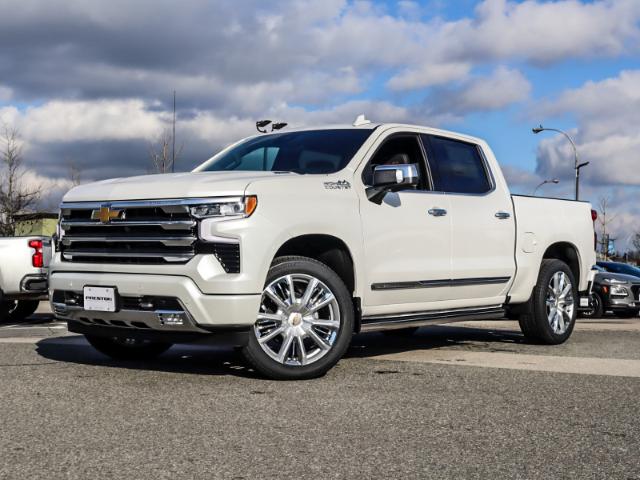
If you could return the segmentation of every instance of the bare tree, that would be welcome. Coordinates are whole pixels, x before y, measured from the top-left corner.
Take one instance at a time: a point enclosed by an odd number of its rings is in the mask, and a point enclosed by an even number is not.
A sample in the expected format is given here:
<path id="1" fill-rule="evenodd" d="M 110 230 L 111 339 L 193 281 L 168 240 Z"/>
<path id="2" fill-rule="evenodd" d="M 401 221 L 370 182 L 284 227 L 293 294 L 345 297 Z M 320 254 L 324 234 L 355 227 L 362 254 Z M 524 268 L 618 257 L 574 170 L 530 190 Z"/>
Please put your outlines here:
<path id="1" fill-rule="evenodd" d="M 174 150 L 174 142 L 172 130 L 169 128 L 165 128 L 156 138 L 149 143 L 149 152 L 154 172 L 159 173 L 167 173 L 172 171 L 174 163 L 174 161 L 178 159 L 182 152 L 184 145 L 182 144 Z"/>
<path id="2" fill-rule="evenodd" d="M 632 239 L 632 243 L 634 247 L 635 251 L 635 256 L 636 258 L 640 257 L 640 231 L 639 233 L 635 233 Z"/>
<path id="3" fill-rule="evenodd" d="M 69 179 L 74 187 L 80 185 L 82 182 L 82 169 L 78 163 L 71 159 L 67 159 L 67 163 L 68 169 Z"/>
<path id="4" fill-rule="evenodd" d="M 610 199 L 607 197 L 601 197 L 599 200 L 599 207 L 598 222 L 601 228 L 601 252 L 605 260 L 608 260 L 609 246 L 609 237 L 607 233 L 607 227 L 618 215 L 609 213 L 609 207 Z"/>
<path id="5" fill-rule="evenodd" d="M 22 155 L 23 147 L 18 130 L 5 124 L 0 127 L 0 236 L 11 236 L 15 235 L 17 223 L 16 215 L 21 215 L 20 221 L 29 220 L 23 215 L 31 213 L 40 198 L 42 189 L 41 185 L 28 185 L 24 177 L 26 170 L 23 164 L 24 160 Z"/>

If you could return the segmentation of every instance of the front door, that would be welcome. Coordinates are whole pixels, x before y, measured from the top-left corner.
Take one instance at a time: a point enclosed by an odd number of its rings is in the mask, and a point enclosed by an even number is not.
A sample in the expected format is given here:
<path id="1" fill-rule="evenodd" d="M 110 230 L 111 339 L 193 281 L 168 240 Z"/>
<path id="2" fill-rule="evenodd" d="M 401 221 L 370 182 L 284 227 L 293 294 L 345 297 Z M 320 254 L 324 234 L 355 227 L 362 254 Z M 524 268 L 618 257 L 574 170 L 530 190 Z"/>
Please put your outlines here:
<path id="1" fill-rule="evenodd" d="M 384 164 L 411 163 L 418 165 L 421 178 L 420 185 L 403 191 L 387 193 L 380 205 L 367 200 L 363 191 L 361 197 L 361 215 L 366 271 L 365 295 L 363 301 L 364 313 L 368 315 L 413 312 L 439 308 L 438 301 L 444 299 L 451 273 L 451 218 L 448 214 L 449 204 L 446 194 L 431 191 L 423 150 L 417 134 L 393 134 L 381 140 L 375 153 L 365 168 L 363 174 L 364 189 L 371 181 L 374 166 Z"/>

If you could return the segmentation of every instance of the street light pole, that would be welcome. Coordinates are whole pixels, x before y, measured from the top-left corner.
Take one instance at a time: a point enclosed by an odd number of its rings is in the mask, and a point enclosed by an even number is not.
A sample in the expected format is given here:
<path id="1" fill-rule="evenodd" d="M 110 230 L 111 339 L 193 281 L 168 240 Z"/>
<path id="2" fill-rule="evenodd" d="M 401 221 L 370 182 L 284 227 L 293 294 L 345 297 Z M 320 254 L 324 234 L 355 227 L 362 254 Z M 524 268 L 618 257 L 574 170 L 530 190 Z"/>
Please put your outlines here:
<path id="1" fill-rule="evenodd" d="M 559 179 L 555 178 L 553 179 L 547 179 L 542 182 L 536 186 L 534 190 L 532 195 L 535 196 L 536 193 L 539 188 L 546 184 L 553 183 L 553 184 L 557 184 L 561 181 Z"/>
<path id="2" fill-rule="evenodd" d="M 565 136 L 568 140 L 573 148 L 574 154 L 575 183 L 575 200 L 579 200 L 579 181 L 580 169 L 585 166 L 589 164 L 589 162 L 585 162 L 581 164 L 578 163 L 578 155 L 576 146 L 572 138 L 565 132 L 559 129 L 551 128 L 546 128 L 541 125 L 540 126 L 532 129 L 533 134 L 537 134 L 543 131 L 553 131 L 561 134 Z"/>

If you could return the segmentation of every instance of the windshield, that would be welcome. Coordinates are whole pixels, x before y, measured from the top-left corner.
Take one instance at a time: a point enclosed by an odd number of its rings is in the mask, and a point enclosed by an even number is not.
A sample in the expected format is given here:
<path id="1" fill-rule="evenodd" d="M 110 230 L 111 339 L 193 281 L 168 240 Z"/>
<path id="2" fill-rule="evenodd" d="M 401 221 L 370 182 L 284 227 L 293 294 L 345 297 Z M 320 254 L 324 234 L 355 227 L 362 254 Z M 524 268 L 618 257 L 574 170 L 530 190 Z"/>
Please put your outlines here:
<path id="1" fill-rule="evenodd" d="M 326 174 L 336 172 L 344 168 L 371 133 L 372 129 L 335 129 L 333 130 L 316 130 L 273 134 L 251 138 L 222 153 L 215 156 L 200 166 L 194 171 L 290 171 L 303 174 Z"/>
<path id="2" fill-rule="evenodd" d="M 630 275 L 640 277 L 640 269 L 636 267 L 630 265 L 618 263 L 609 263 L 599 262 L 598 265 L 602 267 L 608 271 L 614 273 L 618 273 Z"/>

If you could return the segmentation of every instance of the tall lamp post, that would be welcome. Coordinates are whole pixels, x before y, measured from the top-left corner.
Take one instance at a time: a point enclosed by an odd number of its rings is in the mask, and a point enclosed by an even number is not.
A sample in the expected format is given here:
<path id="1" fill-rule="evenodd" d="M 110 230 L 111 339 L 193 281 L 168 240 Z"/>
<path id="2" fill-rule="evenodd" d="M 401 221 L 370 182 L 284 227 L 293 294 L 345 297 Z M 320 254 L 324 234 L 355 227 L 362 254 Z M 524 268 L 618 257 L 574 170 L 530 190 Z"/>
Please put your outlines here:
<path id="1" fill-rule="evenodd" d="M 540 126 L 532 129 L 533 134 L 537 134 L 543 131 L 553 131 L 561 134 L 565 136 L 569 141 L 573 149 L 574 153 L 575 184 L 575 200 L 579 200 L 579 181 L 580 169 L 584 167 L 590 163 L 586 162 L 579 164 L 578 161 L 578 155 L 576 146 L 572 138 L 565 132 L 559 129 L 551 128 L 546 128 L 541 125 Z"/>
<path id="2" fill-rule="evenodd" d="M 559 179 L 555 178 L 553 179 L 547 179 L 542 182 L 536 186 L 534 190 L 532 195 L 535 196 L 536 193 L 539 188 L 546 184 L 553 183 L 553 184 L 557 184 L 561 181 Z"/>

